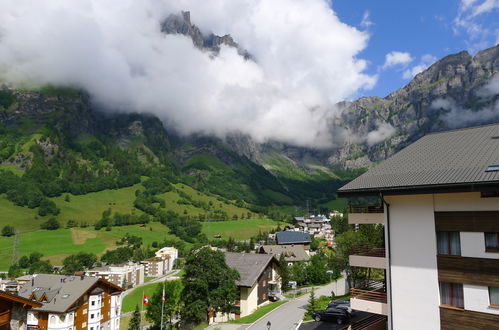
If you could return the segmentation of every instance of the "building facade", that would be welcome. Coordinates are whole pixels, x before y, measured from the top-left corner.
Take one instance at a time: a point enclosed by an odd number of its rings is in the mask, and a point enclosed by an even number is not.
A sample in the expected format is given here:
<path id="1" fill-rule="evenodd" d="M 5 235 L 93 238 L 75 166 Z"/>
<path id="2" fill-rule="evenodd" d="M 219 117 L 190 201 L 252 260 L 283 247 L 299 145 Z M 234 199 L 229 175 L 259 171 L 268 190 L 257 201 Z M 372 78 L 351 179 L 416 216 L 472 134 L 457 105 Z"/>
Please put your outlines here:
<path id="1" fill-rule="evenodd" d="M 104 280 L 93 277 L 52 275 L 38 274 L 21 288 L 19 295 L 24 298 L 37 303 L 42 306 L 33 308 L 27 312 L 27 329 L 55 330 L 59 329 L 70 330 L 78 329 L 97 330 L 120 330 L 121 293 L 123 289 Z"/>
<path id="2" fill-rule="evenodd" d="M 168 255 L 162 258 L 156 257 L 155 257 L 144 260 L 142 263 L 144 266 L 144 272 L 145 276 L 152 277 L 156 277 L 165 275 L 165 274 L 172 269 L 169 268 L 170 264 L 170 256 Z"/>
<path id="3" fill-rule="evenodd" d="M 132 288 L 136 286 L 144 283 L 145 271 L 144 265 L 139 263 L 135 263 L 130 261 L 126 263 L 93 268 L 85 272 L 86 276 L 98 277 L 125 289 Z"/>
<path id="4" fill-rule="evenodd" d="M 353 254 L 350 259 L 351 265 L 386 269 L 386 281 L 384 286 L 376 288 L 361 288 L 352 290 L 352 308 L 387 315 L 390 329 L 495 329 L 499 324 L 499 124 L 428 135 L 340 189 L 339 195 L 343 197 L 372 195 L 381 197 L 383 205 L 382 209 L 369 207 L 353 209 L 349 216 L 349 223 L 385 223 L 385 248 L 382 254 L 377 251 L 365 251 Z"/>

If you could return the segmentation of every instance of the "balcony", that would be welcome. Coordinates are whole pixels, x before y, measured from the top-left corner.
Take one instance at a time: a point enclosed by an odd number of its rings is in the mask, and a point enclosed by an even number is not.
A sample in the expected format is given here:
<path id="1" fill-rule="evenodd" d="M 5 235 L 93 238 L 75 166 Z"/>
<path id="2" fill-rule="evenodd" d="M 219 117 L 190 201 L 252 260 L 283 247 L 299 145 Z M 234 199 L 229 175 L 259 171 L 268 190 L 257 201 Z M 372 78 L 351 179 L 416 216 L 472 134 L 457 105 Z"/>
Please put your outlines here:
<path id="1" fill-rule="evenodd" d="M 6 325 L 8 325 L 10 322 L 10 311 L 8 310 L 6 311 L 0 312 L 0 327 Z"/>
<path id="2" fill-rule="evenodd" d="M 348 213 L 349 212 L 348 218 L 349 224 L 384 224 L 384 207 L 381 205 L 349 205 Z"/>
<path id="3" fill-rule="evenodd" d="M 372 282 L 366 287 L 361 289 L 353 288 L 350 290 L 351 296 L 351 309 L 357 310 L 383 315 L 388 315 L 387 295 L 384 282 Z"/>
<path id="4" fill-rule="evenodd" d="M 349 262 L 350 266 L 383 269 L 387 269 L 386 260 L 385 247 L 359 246 L 354 246 L 350 250 Z"/>

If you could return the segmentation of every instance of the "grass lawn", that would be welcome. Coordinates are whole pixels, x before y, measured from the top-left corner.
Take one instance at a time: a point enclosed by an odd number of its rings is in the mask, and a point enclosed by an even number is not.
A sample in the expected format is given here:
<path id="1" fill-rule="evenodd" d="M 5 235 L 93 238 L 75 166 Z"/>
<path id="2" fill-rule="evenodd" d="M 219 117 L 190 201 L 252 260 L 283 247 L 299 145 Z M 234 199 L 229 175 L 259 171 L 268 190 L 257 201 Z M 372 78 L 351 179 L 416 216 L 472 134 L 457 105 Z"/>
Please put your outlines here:
<path id="1" fill-rule="evenodd" d="M 41 230 L 19 234 L 19 256 L 28 255 L 33 251 L 37 251 L 43 253 L 44 259 L 48 259 L 53 265 L 60 265 L 63 259 L 69 255 L 81 252 L 89 252 L 100 255 L 107 250 L 116 248 L 115 242 L 128 233 L 142 237 L 145 246 L 150 245 L 155 241 L 161 242 L 166 238 L 176 237 L 169 233 L 169 229 L 160 223 L 152 222 L 143 227 L 136 225 L 113 227 L 111 231 L 106 231 L 103 229 L 97 231 L 91 227 L 85 228 L 60 229 L 51 231 Z M 11 263 L 13 247 L 14 237 L 0 237 L 0 270 L 7 270 Z"/>
<path id="2" fill-rule="evenodd" d="M 157 277 L 153 277 L 151 276 L 152 277 L 147 276 L 144 278 L 144 282 L 146 283 L 156 278 Z"/>
<path id="3" fill-rule="evenodd" d="M 246 218 L 248 212 L 252 213 L 248 209 L 242 208 L 217 200 L 216 196 L 209 195 L 196 190 L 191 187 L 184 184 L 179 183 L 173 185 L 176 189 L 185 193 L 192 197 L 193 200 L 209 203 L 211 201 L 214 207 L 215 208 L 224 210 L 230 218 L 236 214 L 240 218 L 243 214 Z M 175 191 L 171 191 L 166 193 L 158 195 L 159 198 L 163 198 L 166 203 L 166 209 L 182 214 L 186 210 L 188 215 L 206 214 L 208 212 L 202 208 L 198 208 L 192 205 L 181 204 L 177 204 L 177 201 L 181 199 L 180 195 Z"/>
<path id="4" fill-rule="evenodd" d="M 143 294 L 147 295 L 148 299 L 152 299 L 152 297 L 157 288 L 161 286 L 161 283 L 154 283 L 142 286 L 135 289 L 124 298 L 122 304 L 122 313 L 130 312 L 135 310 L 137 304 L 140 311 L 142 300 L 142 296 Z M 146 308 L 144 306 L 144 311 Z"/>
<path id="5" fill-rule="evenodd" d="M 249 220 L 234 220 L 228 221 L 206 222 L 202 222 L 202 232 L 210 239 L 212 239 L 214 235 L 222 235 L 222 239 L 226 239 L 230 237 L 240 240 L 247 239 L 259 233 L 259 231 L 269 231 L 277 227 L 278 224 L 285 225 L 285 222 L 278 222 L 267 219 L 253 219 Z"/>
<path id="6" fill-rule="evenodd" d="M 141 184 L 137 184 L 129 187 L 113 190 L 110 189 L 76 196 L 69 194 L 70 202 L 65 201 L 66 193 L 60 196 L 52 199 L 61 210 L 61 212 L 58 218 L 61 223 L 65 223 L 69 220 L 75 220 L 79 222 L 84 221 L 90 224 L 94 223 L 101 218 L 103 212 L 111 207 L 113 213 L 116 212 L 129 214 L 135 212 L 140 213 L 140 211 L 134 208 L 133 203 L 135 199 L 135 191 L 138 189 L 144 189 Z"/>
<path id="7" fill-rule="evenodd" d="M 121 317 L 120 322 L 120 330 L 128 330 L 128 326 L 131 320 L 132 316 L 123 316 L 125 317 Z"/>
<path id="8" fill-rule="evenodd" d="M 40 228 L 40 223 L 44 222 L 43 218 L 36 220 L 38 209 L 31 209 L 27 207 L 23 207 L 17 206 L 8 200 L 6 199 L 5 195 L 0 195 L 0 228 L 2 228 L 6 225 L 10 225 L 14 226 L 16 230 L 25 231 L 36 230 Z"/>
<path id="9" fill-rule="evenodd" d="M 256 321 L 265 315 L 281 305 L 287 302 L 286 300 L 282 300 L 284 301 L 279 301 L 268 304 L 259 308 L 253 313 L 237 320 L 231 321 L 227 322 L 229 323 L 244 324 L 250 324 Z"/>
<path id="10" fill-rule="evenodd" d="M 209 324 L 205 322 L 204 322 L 200 324 L 191 330 L 203 330 L 209 326 Z"/>

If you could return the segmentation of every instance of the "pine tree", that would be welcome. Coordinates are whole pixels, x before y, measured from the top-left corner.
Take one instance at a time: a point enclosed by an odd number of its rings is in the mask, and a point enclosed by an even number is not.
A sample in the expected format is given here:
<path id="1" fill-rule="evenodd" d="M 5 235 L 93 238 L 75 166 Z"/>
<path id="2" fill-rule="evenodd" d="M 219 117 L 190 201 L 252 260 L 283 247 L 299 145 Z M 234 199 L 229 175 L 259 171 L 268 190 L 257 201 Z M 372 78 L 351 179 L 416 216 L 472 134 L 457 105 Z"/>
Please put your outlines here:
<path id="1" fill-rule="evenodd" d="M 315 297 L 315 291 L 313 287 L 312 288 L 308 302 L 307 309 L 307 313 L 305 314 L 312 316 L 313 313 L 318 309 L 318 305 L 317 300 Z"/>
<path id="2" fill-rule="evenodd" d="M 136 305 L 136 308 L 133 314 L 128 327 L 128 330 L 136 330 L 140 329 L 140 323 L 141 315 L 140 314 L 138 305 Z"/>

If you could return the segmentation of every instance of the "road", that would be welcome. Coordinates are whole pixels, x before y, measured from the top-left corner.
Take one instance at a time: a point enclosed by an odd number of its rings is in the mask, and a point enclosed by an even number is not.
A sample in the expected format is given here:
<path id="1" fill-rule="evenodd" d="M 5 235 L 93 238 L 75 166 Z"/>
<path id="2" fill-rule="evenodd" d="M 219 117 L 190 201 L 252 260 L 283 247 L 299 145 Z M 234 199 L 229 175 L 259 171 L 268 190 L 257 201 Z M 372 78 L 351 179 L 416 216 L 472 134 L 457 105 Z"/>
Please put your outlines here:
<path id="1" fill-rule="evenodd" d="M 218 328 L 224 330 L 268 330 L 267 324 L 270 320 L 271 325 L 270 330 L 288 330 L 295 329 L 304 316 L 308 302 L 309 294 L 306 294 L 298 298 L 293 299 L 277 308 L 256 322 L 250 325 L 219 324 L 211 326 L 207 329 L 213 329 Z M 320 287 L 315 291 L 316 297 L 323 296 L 330 296 L 332 291 L 335 287 L 334 281 L 333 283 Z"/>

